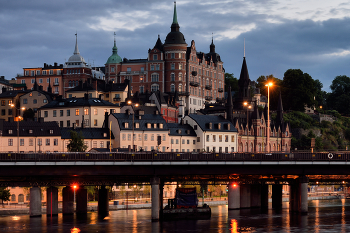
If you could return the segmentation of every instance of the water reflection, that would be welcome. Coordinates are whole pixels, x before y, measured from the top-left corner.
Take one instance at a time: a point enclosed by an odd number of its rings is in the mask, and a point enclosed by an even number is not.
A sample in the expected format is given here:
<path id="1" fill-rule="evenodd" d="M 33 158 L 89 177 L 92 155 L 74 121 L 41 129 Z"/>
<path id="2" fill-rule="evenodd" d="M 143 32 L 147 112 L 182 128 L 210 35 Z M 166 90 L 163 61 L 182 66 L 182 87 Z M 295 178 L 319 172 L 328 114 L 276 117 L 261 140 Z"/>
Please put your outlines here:
<path id="1" fill-rule="evenodd" d="M 350 218 L 350 200 L 331 200 L 309 201 L 309 215 L 302 215 L 295 213 L 290 213 L 287 205 L 284 205 L 282 210 L 278 211 L 271 209 L 266 210 L 256 209 L 234 210 L 228 210 L 226 205 L 212 207 L 212 217 L 208 220 L 186 220 L 163 222 L 151 222 L 151 209 L 135 210 L 127 210 L 111 211 L 108 218 L 99 219 L 96 212 L 89 213 L 85 216 L 74 215 L 64 216 L 60 214 L 51 218 L 44 215 L 38 218 L 31 218 L 27 215 L 5 216 L 0 216 L 0 232 L 51 232 L 55 233 L 74 232 L 125 232 L 129 233 L 140 232 L 164 233 L 181 232 L 220 232 L 224 233 L 229 232 L 301 232 L 350 232 L 350 224 L 348 225 Z"/>

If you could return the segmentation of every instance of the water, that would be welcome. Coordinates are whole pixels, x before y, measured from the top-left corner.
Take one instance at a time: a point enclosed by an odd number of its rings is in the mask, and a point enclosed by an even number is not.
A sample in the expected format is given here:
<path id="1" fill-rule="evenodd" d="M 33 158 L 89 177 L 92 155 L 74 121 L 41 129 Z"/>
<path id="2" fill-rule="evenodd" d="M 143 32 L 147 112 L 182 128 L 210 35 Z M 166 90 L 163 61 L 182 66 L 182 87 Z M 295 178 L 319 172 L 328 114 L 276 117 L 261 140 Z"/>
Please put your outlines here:
<path id="1" fill-rule="evenodd" d="M 293 214 L 288 211 L 288 203 L 284 203 L 284 207 L 281 211 L 277 211 L 270 209 L 263 211 L 259 209 L 233 210 L 228 211 L 225 205 L 212 207 L 212 217 L 208 220 L 185 220 L 165 222 L 151 222 L 151 209 L 111 211 L 109 216 L 104 219 L 99 219 L 96 212 L 89 213 L 84 217 L 79 217 L 74 215 L 68 216 L 59 215 L 52 218 L 44 215 L 40 218 L 31 218 L 27 215 L 9 216 L 0 216 L 0 232 L 46 232 L 50 233 L 81 232 L 125 232 L 129 233 L 144 232 L 162 233 L 182 232 L 186 233 L 197 232 L 219 232 L 223 233 L 244 232 L 350 232 L 350 200 L 319 200 L 309 201 L 309 211 L 308 215 Z"/>

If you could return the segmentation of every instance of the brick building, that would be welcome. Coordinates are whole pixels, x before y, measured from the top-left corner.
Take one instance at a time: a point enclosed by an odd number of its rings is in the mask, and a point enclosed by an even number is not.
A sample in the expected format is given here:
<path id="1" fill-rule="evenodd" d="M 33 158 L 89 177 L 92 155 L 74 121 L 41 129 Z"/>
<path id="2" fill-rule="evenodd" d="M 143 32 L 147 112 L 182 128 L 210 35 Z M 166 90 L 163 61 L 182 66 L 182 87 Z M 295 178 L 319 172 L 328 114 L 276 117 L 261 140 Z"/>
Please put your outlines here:
<path id="1" fill-rule="evenodd" d="M 212 39 L 209 53 L 197 52 L 194 41 L 192 39 L 190 46 L 186 43 L 184 35 L 180 31 L 180 27 L 177 19 L 176 4 L 175 2 L 174 7 L 173 21 L 171 25 L 171 30 L 166 37 L 164 45 L 159 36 L 153 48 L 148 50 L 148 55 L 147 59 L 137 59 L 135 60 L 123 59 L 117 54 L 118 50 L 114 39 L 113 53 L 108 59 L 105 65 L 106 79 L 119 83 L 124 82 L 125 79 L 130 80 L 130 87 L 133 93 L 143 93 L 147 90 L 154 92 L 158 91 L 172 95 L 177 95 L 180 106 L 179 112 L 179 116 L 182 117 L 187 113 L 193 113 L 202 108 L 206 102 L 213 102 L 224 97 L 223 91 L 224 85 L 224 72 L 223 63 L 215 50 L 215 46 Z"/>

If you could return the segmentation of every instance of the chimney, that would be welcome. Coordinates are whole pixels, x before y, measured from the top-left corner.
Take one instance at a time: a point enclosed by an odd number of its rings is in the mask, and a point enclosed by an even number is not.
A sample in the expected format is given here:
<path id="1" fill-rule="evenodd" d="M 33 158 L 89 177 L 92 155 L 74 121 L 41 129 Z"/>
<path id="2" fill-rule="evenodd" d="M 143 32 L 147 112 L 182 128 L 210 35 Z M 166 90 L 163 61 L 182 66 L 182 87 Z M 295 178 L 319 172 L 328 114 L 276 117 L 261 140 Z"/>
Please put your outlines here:
<path id="1" fill-rule="evenodd" d="M 84 98 L 85 100 L 89 99 L 89 94 L 88 93 L 84 93 Z"/>
<path id="2" fill-rule="evenodd" d="M 54 66 L 57 67 L 57 62 L 56 63 L 55 61 Z"/>

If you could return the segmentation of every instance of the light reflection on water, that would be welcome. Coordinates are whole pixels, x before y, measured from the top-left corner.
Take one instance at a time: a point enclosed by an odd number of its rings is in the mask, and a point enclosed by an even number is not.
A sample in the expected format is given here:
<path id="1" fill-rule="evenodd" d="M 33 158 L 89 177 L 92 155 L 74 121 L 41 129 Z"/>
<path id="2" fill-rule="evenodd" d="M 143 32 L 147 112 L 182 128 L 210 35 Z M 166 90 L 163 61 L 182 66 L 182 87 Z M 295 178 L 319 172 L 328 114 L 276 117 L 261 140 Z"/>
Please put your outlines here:
<path id="1" fill-rule="evenodd" d="M 69 232 L 73 233 L 94 232 L 125 232 L 129 233 L 140 232 L 164 233 L 181 232 L 218 232 L 225 233 L 248 232 L 350 232 L 350 211 L 350 200 L 341 199 L 343 200 L 317 200 L 309 202 L 309 215 L 304 215 L 289 213 L 288 203 L 284 203 L 282 210 L 278 211 L 270 209 L 266 210 L 254 209 L 228 210 L 226 205 L 212 207 L 212 217 L 208 220 L 187 220 L 163 222 L 151 222 L 151 209 L 111 211 L 109 217 L 102 219 L 98 218 L 96 211 L 83 216 L 72 215 L 68 216 L 59 215 L 52 217 L 44 215 L 40 218 L 31 218 L 27 215 L 5 216 L 0 216 L 0 232 L 37 232 L 62 233 Z"/>

